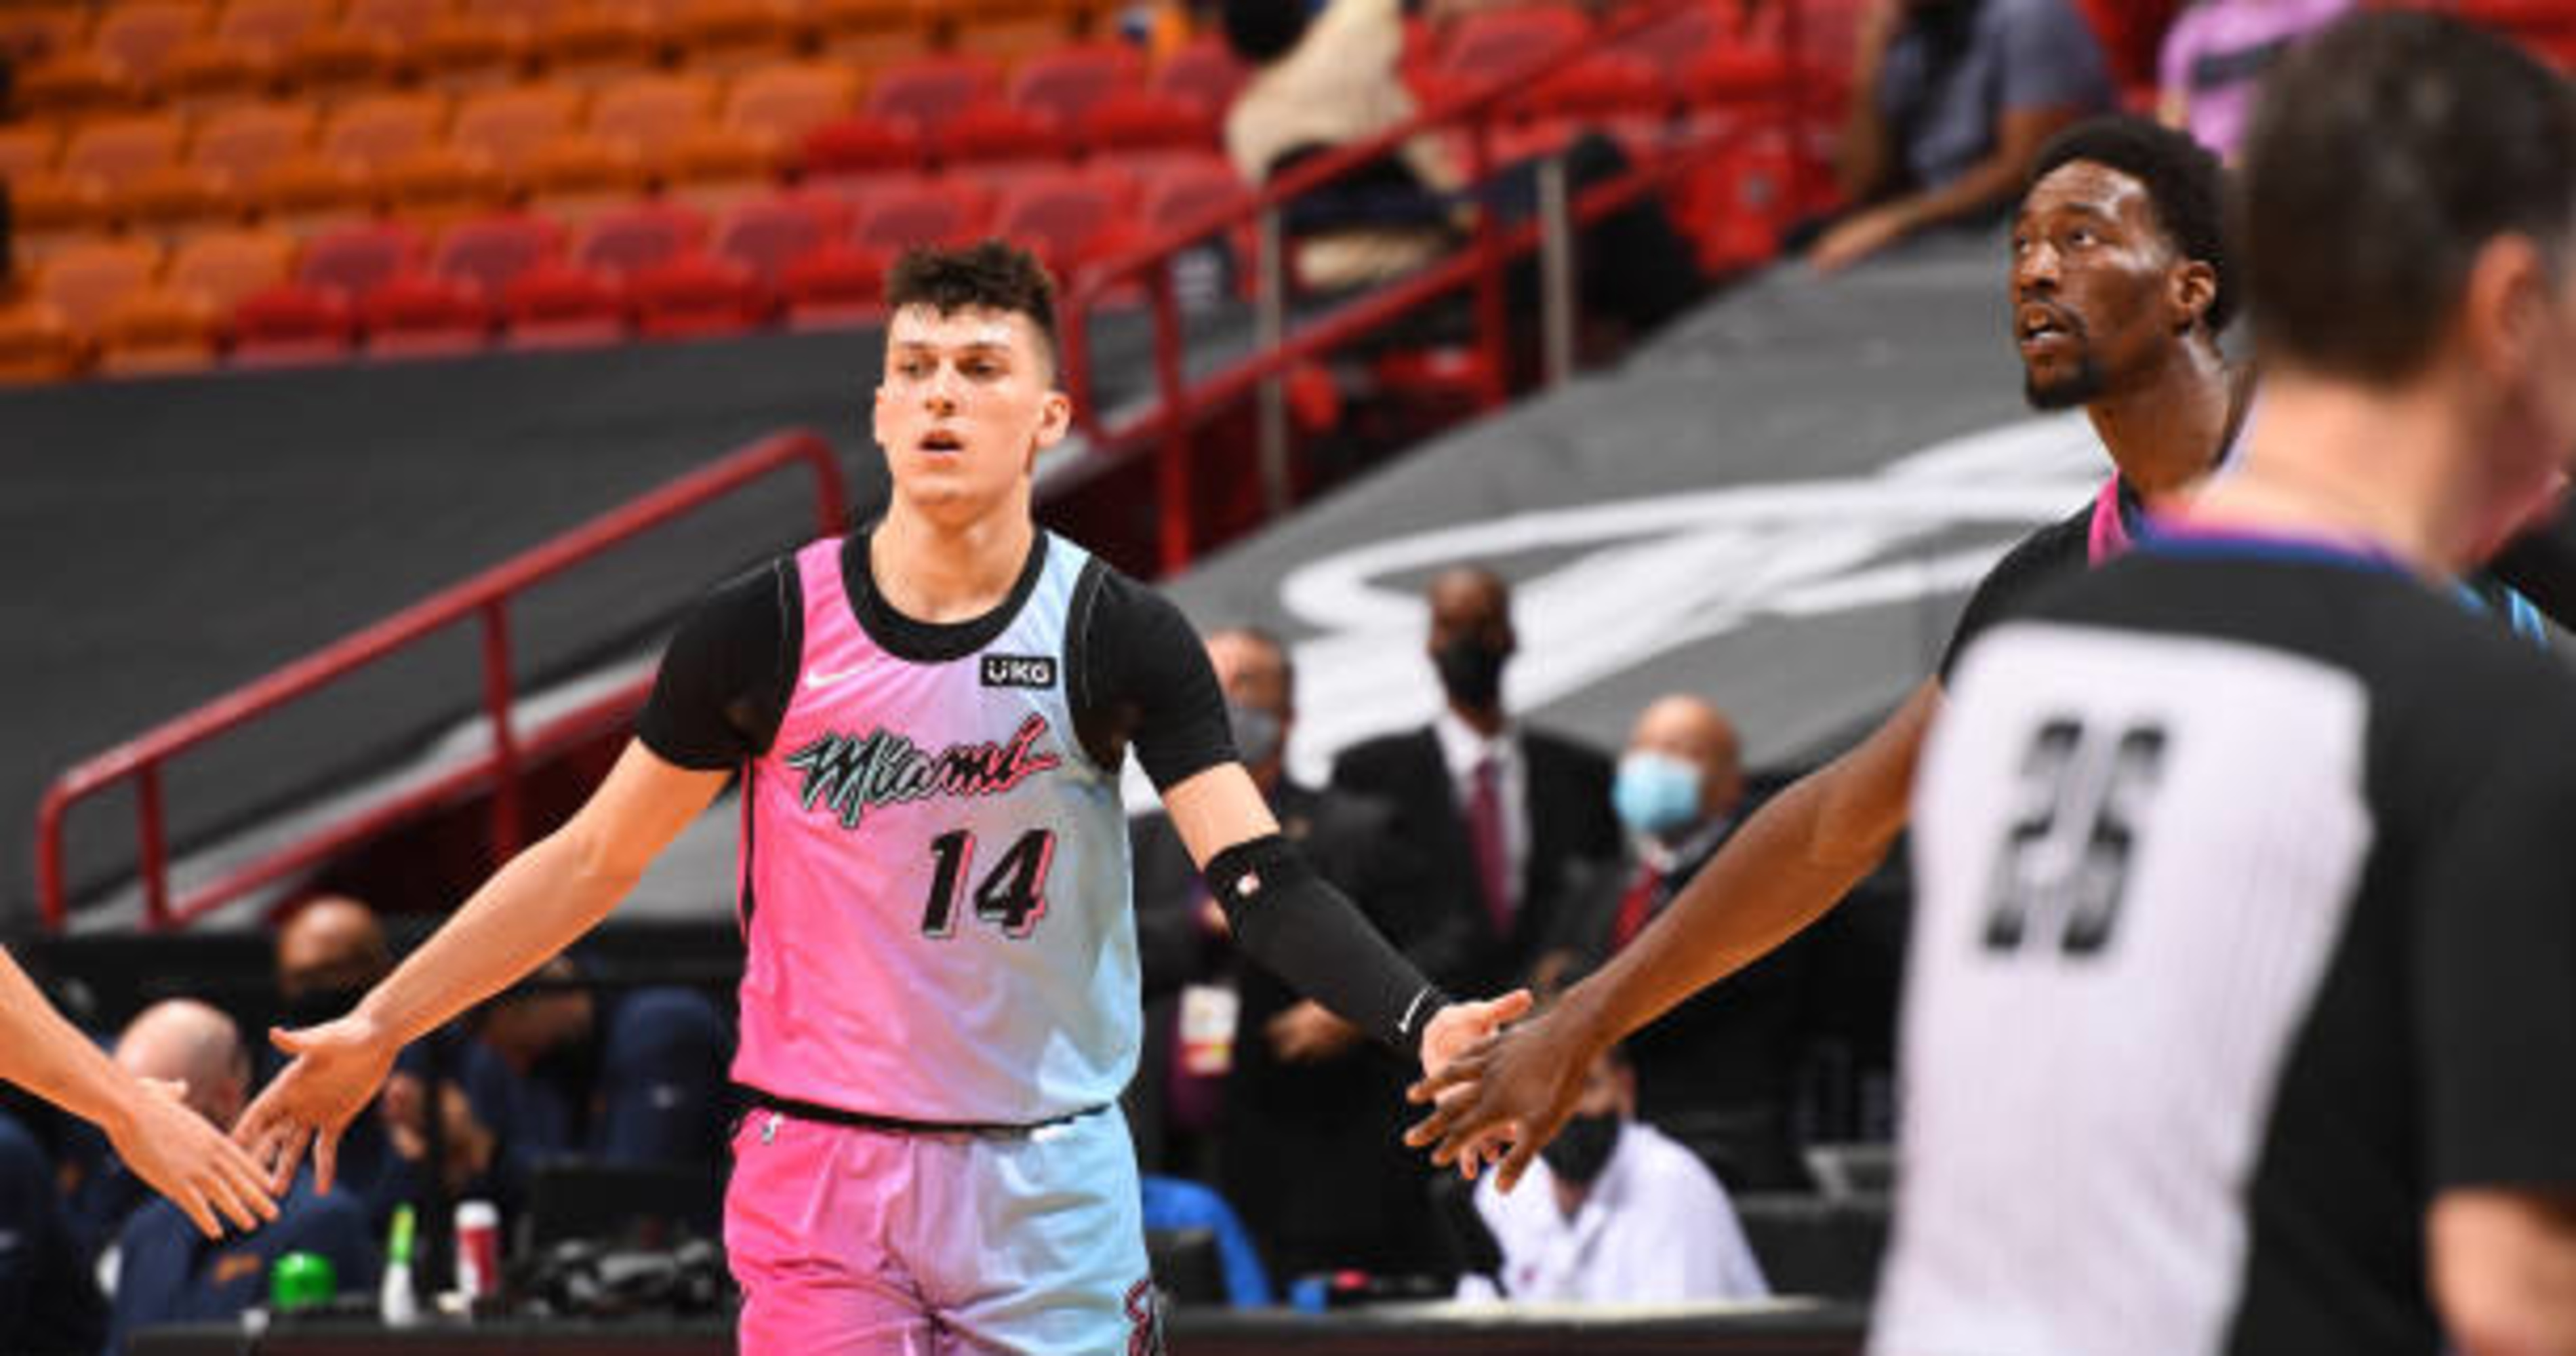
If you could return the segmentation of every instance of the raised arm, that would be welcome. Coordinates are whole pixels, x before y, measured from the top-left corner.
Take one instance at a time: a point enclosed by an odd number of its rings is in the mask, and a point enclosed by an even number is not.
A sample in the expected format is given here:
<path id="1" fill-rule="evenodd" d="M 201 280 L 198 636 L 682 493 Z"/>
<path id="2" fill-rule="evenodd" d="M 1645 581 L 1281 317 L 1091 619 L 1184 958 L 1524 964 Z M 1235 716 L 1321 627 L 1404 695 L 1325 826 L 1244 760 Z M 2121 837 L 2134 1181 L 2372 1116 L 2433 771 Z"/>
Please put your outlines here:
<path id="1" fill-rule="evenodd" d="M 218 1214 L 246 1231 L 276 1217 L 276 1208 L 251 1158 L 179 1098 L 175 1088 L 134 1079 L 52 1007 L 12 957 L 0 952 L 0 1076 L 93 1123 L 107 1135 L 122 1161 L 147 1183 L 171 1199 L 210 1238 L 222 1234 Z"/>
<path id="2" fill-rule="evenodd" d="M 1905 822 L 1915 765 L 1940 698 L 1938 684 L 1928 679 L 1864 741 L 1764 804 L 1629 947 L 1562 996 L 1548 1012 L 1458 1060 L 1414 1089 L 1414 1100 L 1437 1102 L 1433 1113 L 1407 1133 L 1408 1144 L 1435 1147 L 1434 1161 L 1475 1166 L 1476 1154 L 1506 1139 L 1513 1143 L 1500 1183 L 1507 1191 L 1564 1120 L 1580 1094 L 1584 1072 L 1599 1052 L 1695 993 L 1764 955 L 1820 917 L 1881 860 Z"/>
<path id="3" fill-rule="evenodd" d="M 271 1033 L 278 1048 L 298 1058 L 257 1099 L 236 1129 L 236 1138 L 271 1166 L 271 1182 L 283 1188 L 309 1142 L 315 1153 L 318 1185 L 327 1190 L 334 1165 L 337 1135 L 380 1087 L 398 1050 L 525 975 L 606 917 L 670 840 L 711 803 L 729 774 L 683 768 L 666 762 L 640 742 L 631 742 L 602 785 L 568 823 L 506 864 L 345 1018 L 301 1031 Z"/>

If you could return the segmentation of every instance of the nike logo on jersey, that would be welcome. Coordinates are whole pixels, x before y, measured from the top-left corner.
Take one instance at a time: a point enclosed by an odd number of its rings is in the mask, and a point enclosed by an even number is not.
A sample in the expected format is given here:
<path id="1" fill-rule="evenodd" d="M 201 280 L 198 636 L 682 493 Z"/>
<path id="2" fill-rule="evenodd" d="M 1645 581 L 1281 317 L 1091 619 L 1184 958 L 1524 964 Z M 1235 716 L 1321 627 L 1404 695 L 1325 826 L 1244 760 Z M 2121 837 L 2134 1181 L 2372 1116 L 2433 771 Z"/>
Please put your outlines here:
<path id="1" fill-rule="evenodd" d="M 1031 776 L 1060 767 L 1060 756 L 1035 748 L 1051 727 L 1043 715 L 1029 715 L 1007 743 L 960 743 L 934 753 L 922 749 L 901 733 L 880 729 L 859 737 L 827 731 L 784 759 L 785 765 L 804 774 L 799 793 L 801 807 L 810 812 L 820 803 L 836 814 L 845 829 L 858 829 L 868 808 L 926 800 L 944 796 L 964 798 L 1003 795 Z"/>
<path id="2" fill-rule="evenodd" d="M 831 687 L 859 675 L 864 670 L 865 664 L 834 672 L 808 669 L 803 678 L 804 687 L 810 691 Z"/>

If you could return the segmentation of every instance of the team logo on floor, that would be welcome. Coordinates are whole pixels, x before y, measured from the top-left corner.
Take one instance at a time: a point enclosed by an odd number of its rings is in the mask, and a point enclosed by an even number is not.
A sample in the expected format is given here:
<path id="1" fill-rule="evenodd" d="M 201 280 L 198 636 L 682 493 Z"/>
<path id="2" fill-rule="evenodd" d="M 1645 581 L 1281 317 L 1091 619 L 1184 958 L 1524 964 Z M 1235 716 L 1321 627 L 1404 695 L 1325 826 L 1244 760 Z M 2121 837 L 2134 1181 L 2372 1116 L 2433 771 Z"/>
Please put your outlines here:
<path id="1" fill-rule="evenodd" d="M 867 809 L 946 797 L 969 798 L 1004 795 L 1032 776 L 1059 767 L 1060 756 L 1036 747 L 1051 729 L 1045 716 L 1032 714 L 1006 742 L 960 743 L 932 753 L 899 732 L 881 729 L 859 736 L 827 731 L 784 759 L 785 765 L 804 774 L 799 793 L 801 808 L 810 812 L 820 805 L 830 808 L 846 830 L 859 828 Z"/>

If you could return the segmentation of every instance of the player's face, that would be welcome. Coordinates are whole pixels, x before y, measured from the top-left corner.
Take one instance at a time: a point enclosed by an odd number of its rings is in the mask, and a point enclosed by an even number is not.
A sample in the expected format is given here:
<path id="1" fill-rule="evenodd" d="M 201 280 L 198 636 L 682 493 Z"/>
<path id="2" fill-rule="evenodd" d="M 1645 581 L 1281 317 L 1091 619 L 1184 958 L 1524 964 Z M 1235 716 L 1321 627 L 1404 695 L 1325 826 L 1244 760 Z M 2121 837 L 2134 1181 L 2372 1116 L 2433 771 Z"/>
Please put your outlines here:
<path id="1" fill-rule="evenodd" d="M 2127 174 L 2079 159 L 2053 170 L 2032 187 L 2015 218 L 2011 235 L 2013 332 L 2025 369 L 2026 396 L 2037 409 L 2068 409 L 2120 391 L 2129 378 L 2156 365 L 2188 330 L 2215 279 L 2206 264 L 2181 259 L 2159 226 L 2145 186 Z"/>
<path id="2" fill-rule="evenodd" d="M 1034 324 L 1026 316 L 972 307 L 944 315 L 922 305 L 897 311 L 889 327 L 886 367 L 874 401 L 874 433 L 886 456 L 897 493 L 917 508 L 946 517 L 973 518 L 1011 500 L 1026 488 L 1037 451 L 1062 439 L 1069 423 L 1069 399 L 1055 387 L 1052 365 Z"/>

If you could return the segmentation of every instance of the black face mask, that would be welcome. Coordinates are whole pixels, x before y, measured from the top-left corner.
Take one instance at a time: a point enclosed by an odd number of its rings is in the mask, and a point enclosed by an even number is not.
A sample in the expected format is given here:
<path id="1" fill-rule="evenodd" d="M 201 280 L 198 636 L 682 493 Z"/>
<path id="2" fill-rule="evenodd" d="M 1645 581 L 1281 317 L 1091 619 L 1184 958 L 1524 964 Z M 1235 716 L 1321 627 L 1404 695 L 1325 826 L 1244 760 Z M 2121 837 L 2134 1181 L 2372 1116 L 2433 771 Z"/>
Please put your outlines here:
<path id="1" fill-rule="evenodd" d="M 1613 1154 L 1620 1133 L 1621 1121 L 1616 1111 L 1597 1115 L 1577 1115 L 1570 1119 L 1560 1133 L 1542 1149 L 1541 1156 L 1557 1178 L 1573 1185 L 1587 1185 L 1596 1180 Z"/>
<path id="2" fill-rule="evenodd" d="M 587 1097 L 597 1078 L 600 1066 L 600 1049 L 587 1035 L 565 1040 L 537 1057 L 531 1064 L 531 1077 L 548 1081 L 576 1096 L 576 1101 Z"/>
<path id="3" fill-rule="evenodd" d="M 335 1020 L 354 1010 L 367 991 L 365 985 L 345 985 L 306 990 L 287 1000 L 283 1006 L 280 1020 L 290 1028 L 308 1027 Z"/>
<path id="4" fill-rule="evenodd" d="M 1472 708 L 1490 708 L 1499 698 L 1502 671 L 1509 655 L 1472 638 L 1461 638 L 1443 647 L 1433 656 L 1442 687 L 1454 702 Z"/>

